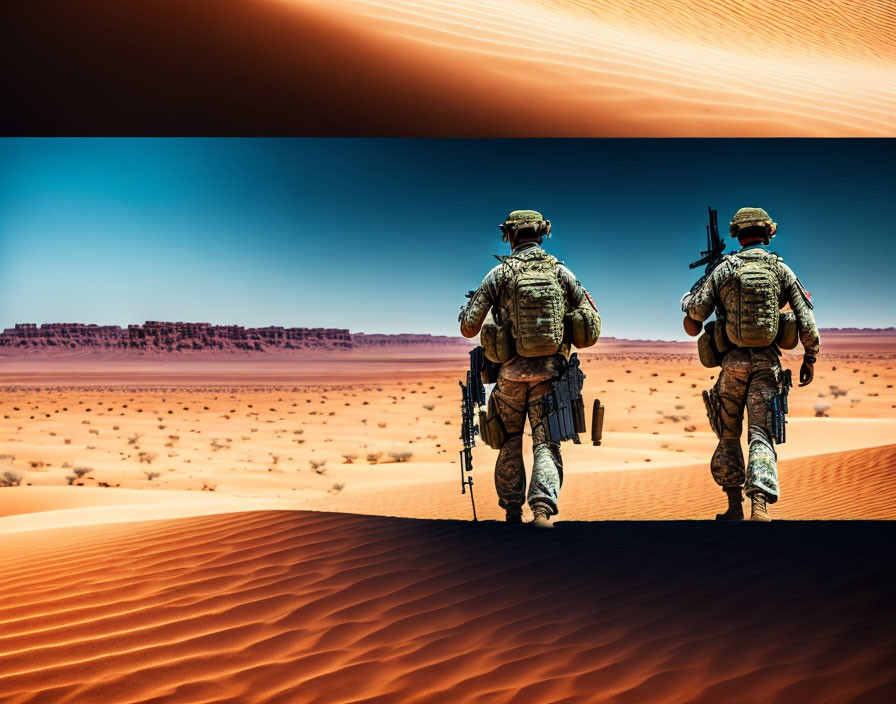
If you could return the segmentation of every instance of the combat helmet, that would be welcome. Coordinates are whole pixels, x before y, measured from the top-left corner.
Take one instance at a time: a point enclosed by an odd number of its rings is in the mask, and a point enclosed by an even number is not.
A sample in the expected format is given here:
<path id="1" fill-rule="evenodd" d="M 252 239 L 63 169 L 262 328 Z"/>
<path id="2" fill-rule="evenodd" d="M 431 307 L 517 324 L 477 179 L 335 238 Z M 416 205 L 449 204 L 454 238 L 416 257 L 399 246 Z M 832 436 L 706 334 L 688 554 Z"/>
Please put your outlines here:
<path id="1" fill-rule="evenodd" d="M 532 210 L 516 210 L 511 212 L 503 223 L 499 224 L 503 241 L 513 243 L 517 238 L 517 234 L 524 230 L 531 231 L 531 240 L 543 237 L 550 238 L 551 224 L 549 220 L 544 219 L 539 212 Z M 530 239 L 528 231 L 525 238 Z"/>
<path id="2" fill-rule="evenodd" d="M 729 224 L 730 237 L 735 237 L 740 239 L 742 231 L 748 228 L 763 228 L 765 235 L 764 239 L 767 242 L 776 235 L 777 223 L 773 222 L 768 213 L 763 208 L 749 207 L 745 207 L 738 210 L 733 217 Z"/>

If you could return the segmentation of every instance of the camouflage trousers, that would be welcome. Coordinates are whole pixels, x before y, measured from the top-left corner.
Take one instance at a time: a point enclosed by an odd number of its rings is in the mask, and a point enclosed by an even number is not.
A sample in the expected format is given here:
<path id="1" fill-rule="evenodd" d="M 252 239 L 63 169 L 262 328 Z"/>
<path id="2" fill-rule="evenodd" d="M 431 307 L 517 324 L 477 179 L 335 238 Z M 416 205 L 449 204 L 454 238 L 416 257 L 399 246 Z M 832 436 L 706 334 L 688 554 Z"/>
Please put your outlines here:
<path id="1" fill-rule="evenodd" d="M 536 504 L 544 505 L 554 516 L 558 511 L 558 498 L 562 480 L 562 461 L 558 443 L 547 442 L 546 429 L 542 419 L 540 399 L 550 392 L 551 380 L 512 380 L 500 375 L 494 395 L 498 414 L 510 436 L 499 452 L 495 469 L 495 483 L 500 506 L 511 511 L 522 506 L 525 500 L 533 509 Z M 522 434 L 527 414 L 532 432 L 534 457 L 531 481 L 526 493 L 526 476 L 522 447 Z"/>
<path id="2" fill-rule="evenodd" d="M 723 488 L 744 487 L 748 496 L 759 491 L 766 493 L 772 504 L 780 497 L 776 462 L 777 458 L 771 427 L 771 418 L 767 403 L 778 391 L 777 376 L 780 369 L 776 359 L 774 367 L 762 366 L 756 369 L 755 358 L 752 365 L 746 355 L 739 354 L 749 350 L 739 350 L 727 353 L 736 357 L 724 365 L 714 388 L 720 399 L 720 440 L 711 460 L 711 469 L 714 480 Z M 749 456 L 745 470 L 741 441 L 744 409 L 747 413 L 748 427 Z"/>

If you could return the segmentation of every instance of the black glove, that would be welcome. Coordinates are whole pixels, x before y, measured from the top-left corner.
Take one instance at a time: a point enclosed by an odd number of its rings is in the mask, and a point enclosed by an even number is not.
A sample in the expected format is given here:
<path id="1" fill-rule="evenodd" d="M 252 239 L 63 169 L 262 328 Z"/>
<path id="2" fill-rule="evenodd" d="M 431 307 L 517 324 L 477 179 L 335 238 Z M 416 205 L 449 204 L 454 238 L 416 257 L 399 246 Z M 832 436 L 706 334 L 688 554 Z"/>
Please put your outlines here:
<path id="1" fill-rule="evenodd" d="M 811 383 L 814 377 L 814 363 L 804 361 L 801 366 L 799 377 L 799 386 L 802 387 L 806 386 Z"/>

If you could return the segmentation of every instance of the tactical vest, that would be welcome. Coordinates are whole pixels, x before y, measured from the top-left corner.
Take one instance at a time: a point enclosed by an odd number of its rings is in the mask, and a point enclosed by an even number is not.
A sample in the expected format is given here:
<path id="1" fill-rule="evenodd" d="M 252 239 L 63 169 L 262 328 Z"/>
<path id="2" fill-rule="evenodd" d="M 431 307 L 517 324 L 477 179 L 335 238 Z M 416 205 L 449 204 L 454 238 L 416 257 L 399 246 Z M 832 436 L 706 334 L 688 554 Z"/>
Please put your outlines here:
<path id="1" fill-rule="evenodd" d="M 501 298 L 516 346 L 516 353 L 524 357 L 536 357 L 557 354 L 563 342 L 564 325 L 563 321 L 566 310 L 566 300 L 564 291 L 558 280 L 557 271 L 558 262 L 554 257 L 537 248 L 533 248 L 504 259 L 505 277 Z"/>
<path id="2" fill-rule="evenodd" d="M 778 255 L 763 250 L 755 249 L 731 255 L 733 270 L 731 276 L 720 286 L 720 297 L 725 313 L 725 331 L 729 340 L 738 347 L 763 347 L 773 344 L 778 333 L 781 285 L 778 273 Z"/>

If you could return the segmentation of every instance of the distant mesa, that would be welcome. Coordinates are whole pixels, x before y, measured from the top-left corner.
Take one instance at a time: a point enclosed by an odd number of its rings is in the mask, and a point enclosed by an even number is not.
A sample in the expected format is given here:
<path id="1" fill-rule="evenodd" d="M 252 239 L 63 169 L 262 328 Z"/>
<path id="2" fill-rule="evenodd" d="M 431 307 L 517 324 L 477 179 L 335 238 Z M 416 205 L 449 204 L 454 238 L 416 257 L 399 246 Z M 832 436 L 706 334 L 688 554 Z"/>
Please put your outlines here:
<path id="1" fill-rule="evenodd" d="M 191 353 L 214 351 L 231 352 L 266 352 L 292 350 L 344 350 L 420 346 L 469 346 L 470 342 L 461 337 L 437 336 L 422 334 L 353 334 L 348 329 L 267 327 L 249 328 L 233 325 L 215 325 L 199 323 L 148 321 L 142 325 L 129 325 L 125 327 L 75 323 L 19 324 L 0 333 L 0 350 L 86 350 Z"/>

